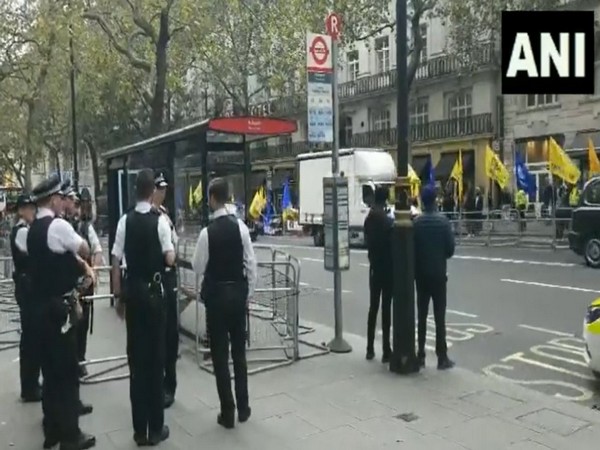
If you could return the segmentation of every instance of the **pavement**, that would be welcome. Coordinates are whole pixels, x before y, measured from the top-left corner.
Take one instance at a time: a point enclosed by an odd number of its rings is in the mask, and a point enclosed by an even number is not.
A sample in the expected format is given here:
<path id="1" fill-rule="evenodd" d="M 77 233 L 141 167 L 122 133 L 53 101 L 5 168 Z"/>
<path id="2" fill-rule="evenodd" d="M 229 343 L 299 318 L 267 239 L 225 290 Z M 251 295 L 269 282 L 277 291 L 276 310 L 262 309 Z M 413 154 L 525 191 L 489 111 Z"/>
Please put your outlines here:
<path id="1" fill-rule="evenodd" d="M 166 412 L 166 422 L 171 430 L 171 437 L 159 448 L 186 450 L 201 448 L 211 449 L 294 450 L 318 449 L 373 450 L 380 449 L 503 450 L 594 449 L 600 429 L 600 415 L 592 409 L 535 392 L 517 385 L 459 368 L 443 373 L 429 366 L 418 375 L 403 377 L 391 373 L 379 361 L 366 362 L 360 350 L 342 356 L 332 354 L 299 361 L 288 367 L 253 375 L 249 380 L 252 411 L 251 421 L 226 431 L 217 425 L 218 400 L 212 375 L 198 369 L 190 347 L 185 340 L 183 354 L 178 364 L 179 386 L 175 404 Z M 42 448 L 41 406 L 18 403 L 18 378 L 17 349 L 0 351 L 0 449 L 32 450 Z M 81 390 L 83 399 L 94 404 L 94 413 L 81 419 L 81 428 L 98 436 L 97 450 L 133 449 L 127 379 L 83 386 Z M 109 306 L 98 304 L 96 312 L 96 330 L 90 341 L 89 354 L 95 358 L 120 354 L 124 351 L 124 325 Z M 317 326 L 311 340 L 327 339 L 333 331 L 329 328 Z M 365 340 L 350 333 L 347 337 L 354 349 L 364 348 Z"/>
<path id="2" fill-rule="evenodd" d="M 449 262 L 448 303 L 447 319 L 449 351 L 460 367 L 525 386 L 549 394 L 591 406 L 598 402 L 599 384 L 585 362 L 585 345 L 581 337 L 584 316 L 589 303 L 600 295 L 598 272 L 585 266 L 580 258 L 567 250 L 555 251 L 515 248 L 457 247 L 457 255 Z M 334 326 L 333 297 L 333 275 L 323 270 L 323 249 L 313 247 L 310 239 L 260 237 L 258 244 L 272 245 L 297 257 L 302 264 L 300 318 L 329 327 Z M 343 325 L 347 333 L 365 337 L 368 306 L 368 262 L 365 250 L 352 249 L 350 269 L 342 275 Z M 434 327 L 430 322 L 428 337 L 431 349 L 434 345 Z M 362 356 L 365 346 L 354 349 Z"/>

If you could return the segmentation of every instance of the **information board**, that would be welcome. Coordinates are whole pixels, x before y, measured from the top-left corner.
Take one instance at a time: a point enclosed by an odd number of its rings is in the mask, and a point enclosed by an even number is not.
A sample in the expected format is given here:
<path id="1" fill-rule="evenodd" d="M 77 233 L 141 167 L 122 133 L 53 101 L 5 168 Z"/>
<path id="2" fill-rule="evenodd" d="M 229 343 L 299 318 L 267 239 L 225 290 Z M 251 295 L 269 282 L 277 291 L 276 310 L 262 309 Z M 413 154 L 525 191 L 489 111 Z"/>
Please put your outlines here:
<path id="1" fill-rule="evenodd" d="M 348 270 L 350 266 L 349 235 L 349 210 L 348 183 L 347 178 L 341 177 L 327 177 L 323 179 L 323 190 L 324 212 L 323 218 L 324 228 L 324 261 L 325 269 L 329 271 L 342 270 Z"/>

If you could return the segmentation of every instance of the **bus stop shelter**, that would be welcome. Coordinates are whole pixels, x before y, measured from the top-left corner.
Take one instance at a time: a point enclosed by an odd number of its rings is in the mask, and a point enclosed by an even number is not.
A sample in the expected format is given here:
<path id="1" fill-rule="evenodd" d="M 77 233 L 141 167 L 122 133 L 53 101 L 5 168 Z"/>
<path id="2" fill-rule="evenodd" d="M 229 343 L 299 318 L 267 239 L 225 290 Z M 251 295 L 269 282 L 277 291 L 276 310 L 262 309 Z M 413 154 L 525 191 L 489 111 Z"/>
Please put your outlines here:
<path id="1" fill-rule="evenodd" d="M 135 204 L 135 178 L 140 170 L 147 168 L 163 172 L 168 179 L 169 187 L 165 203 L 169 211 L 172 221 L 176 222 L 182 202 L 186 203 L 190 187 L 182 175 L 189 168 L 200 168 L 203 193 L 201 202 L 202 220 L 206 221 L 208 217 L 208 201 L 206 193 L 211 169 L 211 153 L 221 156 L 234 155 L 243 155 L 243 162 L 245 209 L 248 215 L 251 191 L 250 180 L 251 164 L 250 143 L 273 137 L 293 134 L 297 129 L 297 121 L 275 118 L 245 116 L 243 117 L 226 117 L 209 119 L 126 146 L 108 151 L 103 156 L 106 162 L 107 178 L 107 193 L 109 244 L 112 248 L 119 218 Z"/>

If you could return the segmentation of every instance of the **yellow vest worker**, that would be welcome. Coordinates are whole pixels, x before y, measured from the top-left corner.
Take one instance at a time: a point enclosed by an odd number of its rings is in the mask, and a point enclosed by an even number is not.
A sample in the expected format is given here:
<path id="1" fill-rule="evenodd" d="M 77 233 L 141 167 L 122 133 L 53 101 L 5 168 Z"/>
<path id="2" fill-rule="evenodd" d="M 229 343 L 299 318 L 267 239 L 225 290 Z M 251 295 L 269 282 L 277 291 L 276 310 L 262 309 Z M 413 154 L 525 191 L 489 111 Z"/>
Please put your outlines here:
<path id="1" fill-rule="evenodd" d="M 580 196 L 580 192 L 578 188 L 574 186 L 570 193 L 569 198 L 569 206 L 572 207 L 577 207 L 579 204 Z"/>
<path id="2" fill-rule="evenodd" d="M 517 209 L 526 209 L 528 201 L 527 194 L 522 190 L 520 190 L 516 193 L 515 202 Z"/>

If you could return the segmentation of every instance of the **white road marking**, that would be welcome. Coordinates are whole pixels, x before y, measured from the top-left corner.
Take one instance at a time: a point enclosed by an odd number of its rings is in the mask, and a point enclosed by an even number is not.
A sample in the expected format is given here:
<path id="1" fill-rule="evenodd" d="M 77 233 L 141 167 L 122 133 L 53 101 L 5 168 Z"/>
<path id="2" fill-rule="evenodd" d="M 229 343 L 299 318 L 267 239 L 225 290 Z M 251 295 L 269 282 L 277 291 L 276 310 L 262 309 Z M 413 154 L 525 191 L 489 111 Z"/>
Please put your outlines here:
<path id="1" fill-rule="evenodd" d="M 452 259 L 495 262 L 517 264 L 534 265 L 556 267 L 576 267 L 578 264 L 570 263 L 554 262 L 546 261 L 524 260 L 490 257 L 477 256 L 461 255 L 455 255 Z"/>
<path id="2" fill-rule="evenodd" d="M 18 357 L 16 358 L 11 362 L 15 363 L 20 361 L 20 357 Z"/>
<path id="3" fill-rule="evenodd" d="M 529 281 L 509 279 L 501 279 L 501 281 L 516 284 L 528 285 L 533 286 L 541 287 L 558 289 L 589 293 L 596 293 L 600 294 L 600 290 L 596 290 L 571 286 L 560 285 L 544 283 Z"/>
<path id="4" fill-rule="evenodd" d="M 334 291 L 333 288 L 323 288 L 311 285 L 311 284 L 304 282 L 300 282 L 299 285 L 303 287 L 311 287 L 315 289 L 322 290 L 324 290 L 328 292 L 332 292 Z M 352 292 L 353 291 L 346 290 L 342 290 L 342 293 L 347 294 L 351 294 Z"/>
<path id="5" fill-rule="evenodd" d="M 450 309 L 447 309 L 447 313 L 453 314 L 465 317 L 473 318 L 477 318 L 478 316 L 479 315 L 463 312 L 459 311 Z"/>
<path id="6" fill-rule="evenodd" d="M 323 259 L 311 258 L 300 258 L 304 261 L 314 262 L 323 263 L 324 261 Z"/>
<path id="7" fill-rule="evenodd" d="M 540 327 L 533 326 L 525 324 L 519 324 L 518 327 L 525 329 L 531 330 L 532 331 L 536 331 L 553 335 L 561 337 L 570 337 L 575 336 L 571 333 L 569 333 L 553 330 Z"/>
<path id="8" fill-rule="evenodd" d="M 352 292 L 353 291 L 346 290 L 342 290 L 342 293 L 347 294 L 351 294 Z M 328 292 L 334 292 L 334 289 L 332 288 L 326 288 L 324 289 Z"/>

